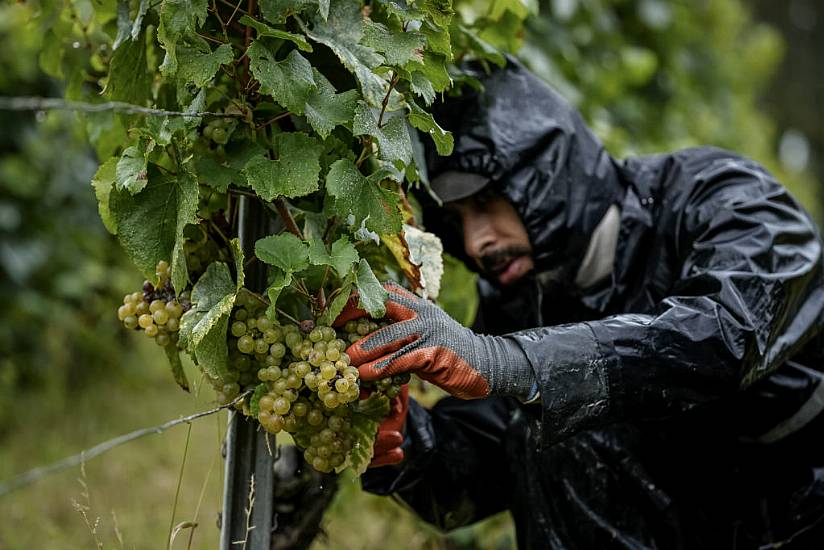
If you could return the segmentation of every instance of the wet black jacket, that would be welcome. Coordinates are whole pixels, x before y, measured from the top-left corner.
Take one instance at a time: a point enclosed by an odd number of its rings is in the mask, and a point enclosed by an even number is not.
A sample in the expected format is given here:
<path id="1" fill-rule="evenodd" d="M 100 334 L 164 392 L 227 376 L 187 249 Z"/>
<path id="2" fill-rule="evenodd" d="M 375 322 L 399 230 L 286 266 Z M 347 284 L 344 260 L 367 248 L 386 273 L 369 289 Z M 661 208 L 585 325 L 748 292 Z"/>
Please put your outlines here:
<path id="1" fill-rule="evenodd" d="M 824 394 L 821 331 L 824 320 L 824 285 L 821 241 L 814 223 L 788 192 L 755 162 L 716 148 L 700 148 L 618 162 L 611 158 L 573 110 L 554 91 L 513 63 L 485 80 L 485 94 L 468 98 L 449 125 L 456 135 L 456 153 L 444 161 L 433 161 L 432 170 L 462 170 L 490 177 L 497 189 L 512 201 L 526 225 L 533 246 L 537 274 L 506 290 L 482 281 L 478 330 L 499 335 L 516 331 L 539 380 L 541 403 L 527 406 L 503 397 L 471 402 L 446 399 L 429 411 L 413 403 L 407 427 L 406 460 L 400 465 L 373 469 L 364 478 L 364 487 L 380 494 L 394 493 L 430 522 L 449 530 L 508 508 L 513 515 L 521 548 L 754 548 L 792 539 L 797 548 L 824 548 L 824 450 Z M 568 284 L 580 263 L 592 231 L 612 203 L 621 206 L 620 232 L 612 275 L 597 286 L 580 292 Z M 448 247 L 457 250 L 456 234 L 440 229 Z"/>

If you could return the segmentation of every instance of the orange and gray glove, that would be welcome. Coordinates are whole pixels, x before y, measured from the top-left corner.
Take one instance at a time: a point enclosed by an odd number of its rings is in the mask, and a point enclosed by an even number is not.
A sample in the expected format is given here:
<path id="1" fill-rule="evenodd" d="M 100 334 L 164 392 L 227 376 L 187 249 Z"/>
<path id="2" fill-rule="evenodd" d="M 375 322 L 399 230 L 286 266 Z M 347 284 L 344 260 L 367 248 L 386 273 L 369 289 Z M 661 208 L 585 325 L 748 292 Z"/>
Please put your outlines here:
<path id="1" fill-rule="evenodd" d="M 491 394 L 516 396 L 524 402 L 536 394 L 535 376 L 525 353 L 514 339 L 504 336 L 489 336 L 479 335 L 461 325 L 433 303 L 418 297 L 397 285 L 387 284 L 386 318 L 394 322 L 362 338 L 347 349 L 353 365 L 357 366 L 362 380 L 369 381 L 406 372 L 413 372 L 423 379 L 435 384 L 454 396 L 466 399 L 482 398 Z M 349 320 L 366 316 L 365 312 L 357 308 L 356 295 L 349 302 L 335 324 L 342 324 Z"/>
<path id="2" fill-rule="evenodd" d="M 401 447 L 404 440 L 404 426 L 406 421 L 408 409 L 408 384 L 403 384 L 400 394 L 390 400 L 390 412 L 379 426 L 375 441 L 373 458 L 369 467 L 375 467 L 399 463 L 404 459 L 404 453 Z"/>

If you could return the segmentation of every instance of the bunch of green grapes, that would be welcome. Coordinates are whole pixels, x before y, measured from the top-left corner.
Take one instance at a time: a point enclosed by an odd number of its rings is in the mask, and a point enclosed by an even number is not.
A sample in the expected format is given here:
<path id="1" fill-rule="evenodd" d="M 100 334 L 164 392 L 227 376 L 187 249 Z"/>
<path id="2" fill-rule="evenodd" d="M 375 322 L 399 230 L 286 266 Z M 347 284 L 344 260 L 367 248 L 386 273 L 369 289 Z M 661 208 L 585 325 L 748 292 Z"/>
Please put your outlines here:
<path id="1" fill-rule="evenodd" d="M 232 131 L 236 125 L 235 121 L 229 118 L 215 118 L 208 123 L 203 129 L 203 136 L 218 145 L 222 146 L 227 144 Z"/>
<path id="2" fill-rule="evenodd" d="M 393 376 L 379 379 L 373 382 L 361 382 L 363 388 L 386 395 L 390 399 L 399 395 L 401 391 L 401 386 L 409 382 L 411 378 L 410 373 L 403 373 Z M 363 318 L 356 320 L 351 320 L 346 323 L 343 328 L 344 337 L 351 343 L 357 342 L 356 341 L 386 325 L 388 323 L 379 323 L 367 318 Z"/>
<path id="3" fill-rule="evenodd" d="M 156 266 L 156 274 L 159 282 L 156 286 L 149 281 L 144 281 L 143 290 L 124 295 L 123 304 L 118 310 L 118 317 L 127 329 L 143 330 L 146 335 L 154 339 L 157 344 L 162 347 L 177 344 L 181 315 L 192 306 L 184 292 L 179 301 L 170 283 L 171 270 L 168 262 L 161 260 Z"/>
<path id="4" fill-rule="evenodd" d="M 347 342 L 338 338 L 335 330 L 328 326 L 314 326 L 307 332 L 294 325 L 286 325 L 276 331 L 277 341 L 270 345 L 270 357 L 273 350 L 280 359 L 257 371 L 258 379 L 267 384 L 268 392 L 260 398 L 258 420 L 267 431 L 274 434 L 284 431 L 293 435 L 296 442 L 304 451 L 304 459 L 320 472 L 329 472 L 343 463 L 352 446 L 349 417 L 351 410 L 348 405 L 358 400 L 360 393 L 357 369 L 351 366 L 349 357 L 345 352 Z M 238 337 L 237 346 L 242 353 L 261 350 L 266 341 L 264 336 L 245 333 Z M 241 332 L 241 327 L 233 323 L 230 330 L 235 334 Z M 308 322 L 304 328 L 314 325 Z"/>

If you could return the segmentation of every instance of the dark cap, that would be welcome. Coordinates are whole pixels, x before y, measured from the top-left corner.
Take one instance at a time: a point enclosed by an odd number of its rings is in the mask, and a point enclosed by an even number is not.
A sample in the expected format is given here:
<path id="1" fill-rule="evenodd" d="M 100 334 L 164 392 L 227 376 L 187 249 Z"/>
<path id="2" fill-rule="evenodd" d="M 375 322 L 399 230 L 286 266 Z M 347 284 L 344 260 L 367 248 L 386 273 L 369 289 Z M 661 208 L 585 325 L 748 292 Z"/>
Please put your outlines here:
<path id="1" fill-rule="evenodd" d="M 477 193 L 486 187 L 490 181 L 487 177 L 472 173 L 455 171 L 445 171 L 430 181 L 430 185 L 433 192 L 440 198 L 443 203 L 451 202 L 463 199 Z"/>

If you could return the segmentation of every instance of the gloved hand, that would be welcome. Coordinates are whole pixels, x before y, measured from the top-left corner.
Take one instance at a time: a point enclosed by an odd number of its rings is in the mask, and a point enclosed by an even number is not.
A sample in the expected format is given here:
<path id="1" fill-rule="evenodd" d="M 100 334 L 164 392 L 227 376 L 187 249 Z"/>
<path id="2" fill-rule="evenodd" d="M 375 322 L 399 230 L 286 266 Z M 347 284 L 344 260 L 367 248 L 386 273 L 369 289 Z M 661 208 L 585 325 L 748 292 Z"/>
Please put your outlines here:
<path id="1" fill-rule="evenodd" d="M 404 453 L 401 447 L 404 440 L 403 432 L 408 410 L 408 384 L 403 384 L 399 395 L 390 400 L 390 412 L 380 425 L 378 429 L 374 446 L 374 455 L 369 467 L 375 467 L 399 463 L 404 459 Z"/>
<path id="2" fill-rule="evenodd" d="M 535 377 L 526 355 L 514 339 L 479 335 L 455 321 L 436 305 L 394 284 L 387 284 L 386 318 L 395 322 L 362 338 L 347 349 L 353 365 L 358 366 L 361 379 L 369 381 L 406 372 L 413 372 L 423 379 L 432 382 L 454 396 L 465 399 L 482 398 L 491 394 L 510 395 L 526 400 L 535 389 Z M 368 315 L 357 307 L 358 298 L 354 295 L 336 321 L 337 325 Z"/>

